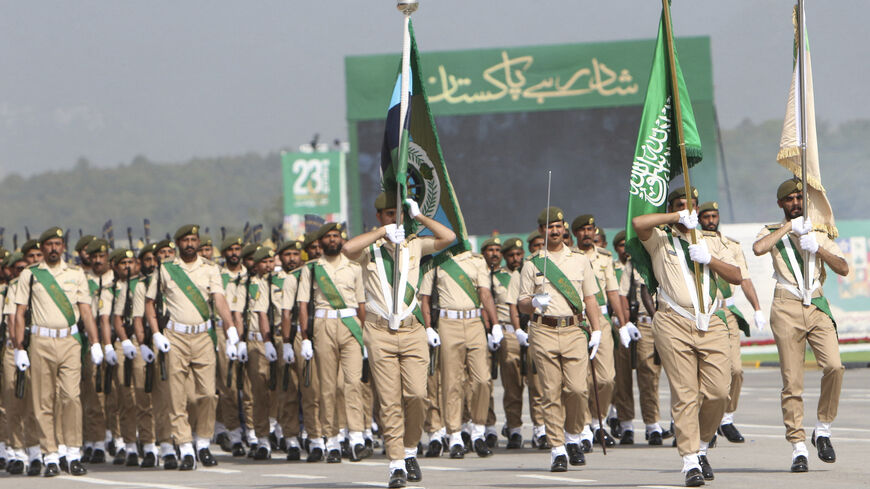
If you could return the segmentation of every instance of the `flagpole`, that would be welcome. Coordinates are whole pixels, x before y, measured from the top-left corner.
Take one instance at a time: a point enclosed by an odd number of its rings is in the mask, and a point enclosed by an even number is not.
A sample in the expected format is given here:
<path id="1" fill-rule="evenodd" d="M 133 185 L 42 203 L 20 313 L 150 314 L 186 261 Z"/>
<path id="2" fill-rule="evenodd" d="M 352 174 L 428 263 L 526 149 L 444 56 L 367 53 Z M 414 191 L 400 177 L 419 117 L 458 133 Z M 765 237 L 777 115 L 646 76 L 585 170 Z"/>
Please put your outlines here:
<path id="1" fill-rule="evenodd" d="M 694 195 L 691 191 L 691 187 L 683 128 L 679 91 L 679 86 L 676 67 L 675 53 L 670 11 L 669 0 L 662 0 L 666 38 L 668 50 L 669 68 L 673 98 L 675 119 L 679 144 L 681 162 L 684 179 L 684 186 L 686 191 L 687 211 L 691 214 L 694 206 L 693 201 Z M 701 273 L 700 266 L 697 262 L 693 262 L 696 289 L 698 297 L 699 310 L 701 314 L 705 314 L 705 305 L 704 296 L 701 286 Z M 688 232 L 691 244 L 697 244 L 695 231 Z"/>
<path id="2" fill-rule="evenodd" d="M 807 168 L 808 164 L 806 155 L 807 147 L 806 86 L 805 23 L 804 0 L 798 0 L 797 25 L 798 32 L 797 43 L 799 82 L 799 100 L 800 108 L 799 112 L 800 148 L 802 191 L 802 204 L 803 216 L 805 220 L 809 217 L 809 203 L 807 179 Z M 809 291 L 811 287 L 813 277 L 809 275 L 809 268 L 811 256 L 809 252 L 804 250 L 803 270 L 804 290 Z"/>

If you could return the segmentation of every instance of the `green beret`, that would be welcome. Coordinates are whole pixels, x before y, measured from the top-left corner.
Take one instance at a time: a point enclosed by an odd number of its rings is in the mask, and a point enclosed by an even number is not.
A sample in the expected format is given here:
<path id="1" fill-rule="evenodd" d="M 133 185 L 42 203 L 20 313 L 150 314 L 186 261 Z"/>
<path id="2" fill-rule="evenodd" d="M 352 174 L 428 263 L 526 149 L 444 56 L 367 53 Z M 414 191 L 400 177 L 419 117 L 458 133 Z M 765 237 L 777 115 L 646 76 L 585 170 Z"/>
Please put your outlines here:
<path id="1" fill-rule="evenodd" d="M 685 187 L 680 187 L 668 193 L 667 200 L 668 204 L 670 204 L 675 200 L 683 198 L 686 198 L 686 194 Z M 697 199 L 699 195 L 698 191 L 693 185 L 691 189 L 693 197 Z"/>
<path id="2" fill-rule="evenodd" d="M 571 225 L 572 233 L 581 227 L 588 225 L 595 225 L 595 219 L 593 215 L 589 214 L 585 214 L 575 218 Z"/>
<path id="3" fill-rule="evenodd" d="M 114 250 L 110 253 L 109 258 L 113 265 L 117 266 L 119 262 L 126 258 L 134 258 L 134 253 L 132 250 L 124 248 L 120 248 Z"/>
<path id="4" fill-rule="evenodd" d="M 316 232 L 306 233 L 303 236 L 302 243 L 303 249 L 306 249 L 316 240 L 313 238 L 316 233 Z"/>
<path id="5" fill-rule="evenodd" d="M 9 267 L 20 261 L 24 261 L 25 259 L 23 254 L 19 252 L 10 253 L 7 251 L 8 254 L 5 259 L 5 267 Z"/>
<path id="6" fill-rule="evenodd" d="M 195 224 L 186 224 L 188 225 L 181 226 L 175 233 L 173 237 L 174 241 L 178 241 L 184 237 L 188 235 L 199 235 L 199 226 Z"/>
<path id="7" fill-rule="evenodd" d="M 698 210 L 698 215 L 708 211 L 717 211 L 718 213 L 719 208 L 718 203 L 714 201 L 709 201 L 703 203 L 699 205 Z"/>
<path id="8" fill-rule="evenodd" d="M 564 214 L 562 210 L 557 207 L 552 206 L 547 209 L 541 212 L 538 218 L 538 224 L 541 226 L 545 226 L 553 222 L 558 221 L 564 221 Z"/>
<path id="9" fill-rule="evenodd" d="M 252 254 L 251 258 L 256 262 L 259 262 L 264 259 L 268 258 L 273 257 L 275 253 L 270 247 L 266 246 L 259 246 Z"/>
<path id="10" fill-rule="evenodd" d="M 536 239 L 541 238 L 543 238 L 539 231 L 534 231 L 528 235 L 526 239 L 526 243 L 530 243 Z"/>
<path id="11" fill-rule="evenodd" d="M 261 246 L 260 244 L 256 243 L 251 243 L 244 246 L 241 251 L 241 258 L 244 259 L 250 258 Z"/>
<path id="12" fill-rule="evenodd" d="M 481 253 L 485 249 L 490 246 L 497 246 L 501 249 L 502 241 L 498 236 L 493 236 L 483 242 L 480 247 Z"/>
<path id="13" fill-rule="evenodd" d="M 106 240 L 101 238 L 98 238 L 93 240 L 89 243 L 85 249 L 86 253 L 90 255 L 101 252 L 108 252 L 109 248 L 109 244 Z"/>
<path id="14" fill-rule="evenodd" d="M 88 244 L 95 239 L 98 239 L 92 235 L 84 235 L 77 241 L 74 249 L 77 253 L 83 251 Z"/>
<path id="15" fill-rule="evenodd" d="M 200 243 L 200 247 L 207 246 L 213 246 L 213 241 L 211 237 L 207 235 L 205 235 L 201 237 Z"/>
<path id="16" fill-rule="evenodd" d="M 222 253 L 226 251 L 230 247 L 234 245 L 238 245 L 243 246 L 243 237 L 236 235 L 226 237 L 221 243 L 219 251 Z"/>
<path id="17" fill-rule="evenodd" d="M 392 208 L 396 208 L 396 200 L 395 193 L 391 191 L 388 195 L 386 192 L 381 192 L 378 196 L 375 201 L 375 209 L 380 211 L 385 209 Z"/>
<path id="18" fill-rule="evenodd" d="M 507 240 L 502 244 L 501 251 L 503 254 L 508 252 L 514 249 L 518 249 L 522 250 L 523 248 L 522 240 L 516 238 L 512 238 Z"/>
<path id="19" fill-rule="evenodd" d="M 621 241 L 625 241 L 626 239 L 626 232 L 627 231 L 623 230 L 617 233 L 614 237 L 612 242 L 614 245 L 620 242 Z"/>
<path id="20" fill-rule="evenodd" d="M 174 249 L 175 249 L 175 243 L 167 239 L 163 239 L 165 240 L 158 241 L 154 246 L 154 251 L 155 253 L 164 248 L 168 247 Z"/>
<path id="21" fill-rule="evenodd" d="M 39 249 L 41 242 L 34 239 L 29 239 L 21 246 L 20 250 L 22 254 L 26 254 L 30 251 L 34 249 Z"/>
<path id="22" fill-rule="evenodd" d="M 39 242 L 41 244 L 50 239 L 55 238 L 63 238 L 64 236 L 63 230 L 59 227 L 52 227 L 45 231 L 40 235 Z"/>
<path id="23" fill-rule="evenodd" d="M 312 241 L 321 239 L 324 236 L 329 232 L 333 230 L 337 230 L 341 233 L 344 229 L 342 223 L 329 222 L 324 224 L 316 231 L 312 233 L 311 240 Z"/>
<path id="24" fill-rule="evenodd" d="M 303 245 L 302 241 L 298 240 L 287 240 L 278 247 L 276 254 L 280 254 L 289 249 L 297 250 L 301 251 L 303 249 Z"/>
<path id="25" fill-rule="evenodd" d="M 156 243 L 151 243 L 142 247 L 139 251 L 138 257 L 141 259 L 148 253 L 154 253 L 156 249 Z"/>
<path id="26" fill-rule="evenodd" d="M 799 192 L 803 190 L 803 185 L 801 180 L 796 178 L 791 178 L 785 181 L 778 187 L 777 194 L 777 200 L 781 200 L 791 194 L 795 192 Z"/>

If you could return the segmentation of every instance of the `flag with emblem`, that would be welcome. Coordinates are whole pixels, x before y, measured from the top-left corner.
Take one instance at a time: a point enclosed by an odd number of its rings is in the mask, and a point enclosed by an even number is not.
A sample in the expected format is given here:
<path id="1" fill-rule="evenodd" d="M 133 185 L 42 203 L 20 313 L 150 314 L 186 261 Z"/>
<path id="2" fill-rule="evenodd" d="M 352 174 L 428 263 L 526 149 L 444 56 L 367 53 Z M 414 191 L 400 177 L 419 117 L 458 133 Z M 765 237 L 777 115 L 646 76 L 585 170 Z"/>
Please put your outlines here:
<path id="1" fill-rule="evenodd" d="M 663 9 L 646 94 L 630 178 L 630 192 L 628 205 L 626 231 L 626 248 L 631 255 L 633 264 L 643 277 L 650 291 L 656 290 L 657 283 L 652 272 L 650 257 L 631 226 L 632 219 L 636 216 L 666 211 L 668 186 L 671 179 L 681 172 L 680 151 L 673 100 L 674 89 L 672 85 L 669 64 L 672 53 L 676 69 L 687 162 L 690 168 L 702 160 L 702 148 L 687 88 L 684 81 L 675 46 L 671 54 Z"/>
<path id="2" fill-rule="evenodd" d="M 312 214 L 305 214 L 304 219 L 305 233 L 310 233 L 318 230 L 325 223 L 325 219 L 320 216 Z"/>
<path id="3" fill-rule="evenodd" d="M 403 200 L 409 196 L 418 203 L 422 214 L 435 220 L 453 230 L 457 237 L 456 242 L 436 256 L 435 263 L 470 248 L 466 227 L 455 192 L 451 183 L 424 85 L 421 78 L 422 72 L 413 27 L 409 21 L 411 45 L 407 111 L 400 130 L 400 112 L 402 85 L 401 62 L 390 101 L 381 155 L 382 188 L 385 192 L 395 193 L 398 184 Z M 432 235 L 430 231 L 407 217 L 404 221 L 407 233 L 417 233 L 421 235 Z"/>

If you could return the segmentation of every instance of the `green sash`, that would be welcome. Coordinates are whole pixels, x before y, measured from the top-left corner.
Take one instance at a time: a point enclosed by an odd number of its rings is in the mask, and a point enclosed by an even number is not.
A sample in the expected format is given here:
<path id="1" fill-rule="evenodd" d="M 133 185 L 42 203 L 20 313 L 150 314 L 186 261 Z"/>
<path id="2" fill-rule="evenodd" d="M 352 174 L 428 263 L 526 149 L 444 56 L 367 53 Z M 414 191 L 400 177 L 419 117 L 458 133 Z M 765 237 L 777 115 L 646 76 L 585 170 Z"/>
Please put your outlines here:
<path id="1" fill-rule="evenodd" d="M 388 250 L 385 246 L 381 246 L 381 253 L 385 274 L 392 289 L 394 261 Z M 416 293 L 413 287 L 410 283 L 406 283 L 406 288 L 404 298 L 405 305 L 410 305 Z M 421 324 L 424 324 L 422 313 L 418 304 L 414 309 L 413 314 Z M 372 256 L 375 256 L 372 251 Z"/>
<path id="2" fill-rule="evenodd" d="M 739 326 L 746 336 L 746 337 L 750 337 L 750 330 L 749 325 L 745 318 L 735 305 L 724 306 L 724 309 L 728 309 L 735 317 Z M 718 276 L 716 281 L 718 289 L 722 292 L 724 300 L 733 297 L 733 292 L 731 288 L 731 285 L 719 277 Z M 715 314 L 727 324 L 727 321 L 725 317 L 724 310 L 720 309 Z"/>
<path id="3" fill-rule="evenodd" d="M 95 281 L 91 279 L 88 279 L 88 283 L 90 296 L 94 296 L 98 293 L 99 289 L 99 284 Z"/>
<path id="4" fill-rule="evenodd" d="M 285 278 L 281 278 L 276 275 L 273 275 L 271 281 L 272 285 L 276 286 L 278 289 L 282 289 Z"/>
<path id="5" fill-rule="evenodd" d="M 66 294 L 57 282 L 52 274 L 47 270 L 38 268 L 38 266 L 33 266 L 30 269 L 35 278 L 44 288 L 52 300 L 59 309 L 67 321 L 70 327 L 76 324 L 75 311 Z M 34 292 L 31 289 L 31 294 Z"/>
<path id="6" fill-rule="evenodd" d="M 163 265 L 172 279 L 180 288 L 186 297 L 190 300 L 201 316 L 204 322 L 210 320 L 210 313 L 207 301 L 200 291 L 181 267 L 173 263 L 163 263 Z"/>
<path id="7" fill-rule="evenodd" d="M 337 310 L 348 308 L 346 304 L 337 288 L 322 265 L 315 263 L 312 270 L 313 277 L 332 308 Z M 362 347 L 363 345 L 362 330 L 356 317 L 342 317 L 341 321 L 346 326 Z M 313 296 L 310 300 L 314 300 Z"/>
<path id="8" fill-rule="evenodd" d="M 689 243 L 683 239 L 678 237 L 678 241 L 679 241 L 683 250 L 683 254 L 690 274 L 694 275 L 694 266 L 695 262 L 691 260 L 689 253 Z M 712 301 L 715 303 L 716 297 L 716 280 L 717 278 L 713 272 L 708 268 L 710 276 L 709 287 L 709 295 Z M 671 231 L 667 228 L 666 232 L 669 239 L 669 244 L 673 245 L 673 236 Z M 703 265 L 698 264 L 702 272 L 703 274 Z"/>
<path id="9" fill-rule="evenodd" d="M 548 258 L 537 255 L 530 261 L 543 273 L 545 268 L 543 263 L 548 262 L 546 269 L 546 278 L 565 298 L 574 308 L 579 315 L 584 309 L 584 303 L 580 295 L 572 283 L 556 265 Z"/>
<path id="10" fill-rule="evenodd" d="M 621 278 L 623 274 L 624 269 L 622 268 L 618 268 L 614 267 L 614 271 L 616 276 L 617 282 L 621 282 Z"/>
<path id="11" fill-rule="evenodd" d="M 480 299 L 476 288 L 471 279 L 463 269 L 451 258 L 447 260 L 440 265 L 443 270 L 454 280 L 473 302 L 475 308 L 480 308 Z"/>
<path id="12" fill-rule="evenodd" d="M 227 273 L 222 273 L 221 276 L 223 289 L 225 290 L 230 280 L 230 275 Z"/>
<path id="13" fill-rule="evenodd" d="M 510 283 L 511 277 L 510 273 L 500 271 L 495 273 L 495 277 L 496 277 L 503 287 L 508 288 Z"/>
<path id="14" fill-rule="evenodd" d="M 815 298 L 811 299 L 811 304 L 815 306 L 829 317 L 833 323 L 836 330 L 836 322 L 831 311 L 830 306 L 827 300 L 823 295 Z M 776 247 L 780 254 L 788 269 L 797 282 L 797 279 L 784 245 L 781 239 L 776 242 Z M 789 236 L 788 241 L 791 246 L 799 267 L 803 270 L 803 259 L 802 255 L 796 248 Z M 771 232 L 779 228 L 775 227 L 770 227 L 768 228 Z"/>

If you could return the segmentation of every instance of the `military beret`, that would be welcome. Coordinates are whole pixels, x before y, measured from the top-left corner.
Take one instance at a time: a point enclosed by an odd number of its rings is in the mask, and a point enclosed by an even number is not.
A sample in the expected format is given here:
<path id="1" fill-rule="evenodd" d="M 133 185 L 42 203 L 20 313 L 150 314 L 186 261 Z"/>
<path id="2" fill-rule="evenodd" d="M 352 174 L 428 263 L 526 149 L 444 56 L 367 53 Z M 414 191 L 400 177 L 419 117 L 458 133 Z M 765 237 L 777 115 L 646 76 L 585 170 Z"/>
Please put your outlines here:
<path id="1" fill-rule="evenodd" d="M 213 246 L 213 241 L 211 237 L 207 235 L 205 235 L 201 237 L 200 243 L 200 247 L 207 246 Z"/>
<path id="2" fill-rule="evenodd" d="M 234 245 L 238 245 L 243 246 L 243 237 L 236 235 L 226 237 L 221 243 L 219 251 L 222 253 L 226 251 L 230 247 Z"/>
<path id="3" fill-rule="evenodd" d="M 112 251 L 109 256 L 109 260 L 111 261 L 113 265 L 118 265 L 119 262 L 126 258 L 134 258 L 135 254 L 132 250 L 124 248 L 120 248 Z"/>
<path id="4" fill-rule="evenodd" d="M 287 240 L 279 246 L 276 252 L 278 255 L 289 249 L 297 250 L 301 251 L 303 248 L 303 244 L 301 240 Z"/>
<path id="5" fill-rule="evenodd" d="M 717 211 L 718 213 L 719 208 L 718 203 L 714 201 L 709 201 L 703 203 L 699 205 L 698 210 L 699 215 L 705 212 L 710 211 Z"/>
<path id="6" fill-rule="evenodd" d="M 10 253 L 7 251 L 8 254 L 5 259 L 5 266 L 10 267 L 17 262 L 21 261 L 25 261 L 24 255 L 20 252 L 14 252 Z"/>
<path id="7" fill-rule="evenodd" d="M 490 246 L 497 246 L 501 249 L 502 241 L 498 236 L 494 236 L 489 238 L 482 243 L 480 247 L 481 252 Z"/>
<path id="8" fill-rule="evenodd" d="M 173 237 L 174 241 L 178 241 L 184 237 L 188 235 L 199 235 L 199 226 L 195 224 L 188 224 L 180 227 L 175 233 Z"/>
<path id="9" fill-rule="evenodd" d="M 95 239 L 98 239 L 92 235 L 83 235 L 76 243 L 75 248 L 74 248 L 77 253 L 83 251 L 88 244 Z"/>
<path id="10" fill-rule="evenodd" d="M 251 257 L 256 263 L 264 259 L 268 258 L 273 257 L 275 253 L 274 253 L 273 249 L 267 246 L 259 246 L 253 253 Z"/>
<path id="11" fill-rule="evenodd" d="M 685 187 L 680 187 L 668 193 L 667 200 L 668 204 L 672 203 L 674 200 L 684 198 L 686 197 Z M 697 199 L 699 195 L 698 190 L 692 185 L 691 189 L 693 197 Z"/>
<path id="12" fill-rule="evenodd" d="M 98 238 L 93 240 L 89 243 L 85 249 L 86 253 L 91 254 L 102 252 L 108 252 L 109 248 L 109 244 L 106 240 L 101 238 Z"/>
<path id="13" fill-rule="evenodd" d="M 526 243 L 530 243 L 536 239 L 541 238 L 543 238 L 539 231 L 534 231 L 528 235 L 526 239 Z"/>
<path id="14" fill-rule="evenodd" d="M 502 245 L 501 250 L 503 254 L 508 252 L 514 249 L 518 249 L 522 250 L 523 248 L 522 240 L 516 238 L 512 238 L 505 241 Z"/>
<path id="15" fill-rule="evenodd" d="M 614 245 L 622 241 L 626 241 L 626 232 L 627 231 L 624 230 L 620 231 L 615 235 L 613 239 L 613 243 Z"/>
<path id="16" fill-rule="evenodd" d="M 544 226 L 556 221 L 564 221 L 564 214 L 561 209 L 557 207 L 552 206 L 547 209 L 541 212 L 538 218 L 538 225 Z"/>
<path id="17" fill-rule="evenodd" d="M 777 194 L 777 200 L 781 200 L 787 196 L 795 192 L 799 192 L 803 190 L 803 185 L 801 180 L 796 178 L 792 178 L 785 181 L 778 187 Z"/>
<path id="18" fill-rule="evenodd" d="M 340 234 L 343 232 L 344 228 L 341 223 L 333 222 L 327 222 L 321 226 L 318 230 L 312 233 L 311 241 L 318 240 L 325 236 L 329 232 L 333 230 L 337 230 Z"/>
<path id="19" fill-rule="evenodd" d="M 316 233 L 316 231 L 308 233 L 304 233 L 302 241 L 303 249 L 306 249 L 315 241 L 314 236 Z"/>
<path id="20" fill-rule="evenodd" d="M 151 243 L 142 247 L 139 251 L 138 257 L 141 259 L 142 258 L 148 253 L 154 253 L 156 249 L 156 243 Z"/>
<path id="21" fill-rule="evenodd" d="M 588 225 L 595 225 L 595 219 L 593 215 L 589 214 L 585 214 L 575 218 L 571 225 L 572 233 L 581 227 Z"/>
<path id="22" fill-rule="evenodd" d="M 26 254 L 30 251 L 34 249 L 40 249 L 40 242 L 34 239 L 27 240 L 21 247 L 20 250 L 22 254 Z"/>
<path id="23" fill-rule="evenodd" d="M 39 244 L 43 243 L 48 240 L 54 238 L 63 238 L 64 236 L 63 230 L 59 227 L 52 227 L 42 233 L 39 238 Z"/>
<path id="24" fill-rule="evenodd" d="M 163 239 L 165 240 L 158 241 L 154 246 L 154 252 L 157 252 L 162 249 L 168 247 L 174 249 L 175 249 L 175 243 L 167 239 Z"/>
<path id="25" fill-rule="evenodd" d="M 596 225 L 595 232 L 595 233 L 603 238 L 607 237 L 606 236 L 604 231 L 601 227 L 597 227 Z"/>
<path id="26" fill-rule="evenodd" d="M 261 248 L 261 245 L 258 243 L 249 243 L 242 248 L 241 253 L 241 258 L 244 259 L 250 258 L 257 250 Z"/>
<path id="27" fill-rule="evenodd" d="M 375 210 L 382 210 L 390 208 L 396 208 L 396 197 L 394 192 L 387 193 L 383 192 L 378 195 L 375 201 Z"/>

